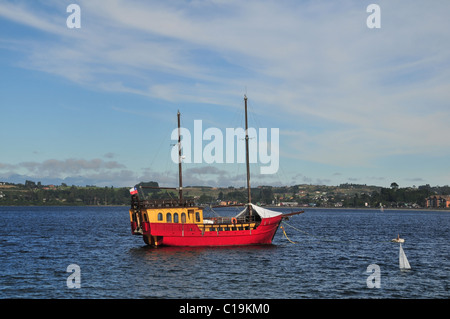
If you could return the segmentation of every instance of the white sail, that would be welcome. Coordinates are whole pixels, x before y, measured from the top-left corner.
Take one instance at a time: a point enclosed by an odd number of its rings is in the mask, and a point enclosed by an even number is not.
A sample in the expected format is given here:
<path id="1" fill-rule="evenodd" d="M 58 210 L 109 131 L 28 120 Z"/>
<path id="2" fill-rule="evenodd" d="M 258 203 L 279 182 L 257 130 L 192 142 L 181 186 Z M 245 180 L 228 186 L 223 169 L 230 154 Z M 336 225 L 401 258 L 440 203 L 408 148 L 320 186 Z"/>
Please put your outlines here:
<path id="1" fill-rule="evenodd" d="M 402 245 L 400 242 L 399 257 L 399 265 L 400 269 L 411 269 L 411 267 L 403 250 Z"/>
<path id="2" fill-rule="evenodd" d="M 268 218 L 275 217 L 281 215 L 282 215 L 282 213 L 267 209 L 261 207 L 253 204 L 251 204 L 253 211 L 254 211 L 262 218 Z M 246 208 L 234 217 L 238 218 L 244 216 L 244 214 L 247 212 L 247 208 Z"/>

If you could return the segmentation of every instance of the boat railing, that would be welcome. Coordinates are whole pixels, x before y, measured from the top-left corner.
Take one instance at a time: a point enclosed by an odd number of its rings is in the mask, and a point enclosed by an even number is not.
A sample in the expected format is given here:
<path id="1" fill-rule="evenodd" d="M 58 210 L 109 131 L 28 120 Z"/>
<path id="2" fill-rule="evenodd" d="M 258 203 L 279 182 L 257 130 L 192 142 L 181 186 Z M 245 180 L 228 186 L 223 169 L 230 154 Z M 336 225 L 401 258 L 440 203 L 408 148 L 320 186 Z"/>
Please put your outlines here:
<path id="1" fill-rule="evenodd" d="M 150 208 L 160 208 L 181 207 L 197 207 L 196 203 L 192 200 L 167 199 L 140 200 L 136 195 L 136 197 L 132 197 L 132 205 L 133 207 L 133 202 L 138 204 L 138 206 L 145 209 Z"/>
<path id="2" fill-rule="evenodd" d="M 245 216 L 243 217 L 237 217 L 239 218 L 233 217 L 204 217 L 204 220 L 212 221 L 212 224 L 242 224 L 255 222 L 255 216 Z"/>

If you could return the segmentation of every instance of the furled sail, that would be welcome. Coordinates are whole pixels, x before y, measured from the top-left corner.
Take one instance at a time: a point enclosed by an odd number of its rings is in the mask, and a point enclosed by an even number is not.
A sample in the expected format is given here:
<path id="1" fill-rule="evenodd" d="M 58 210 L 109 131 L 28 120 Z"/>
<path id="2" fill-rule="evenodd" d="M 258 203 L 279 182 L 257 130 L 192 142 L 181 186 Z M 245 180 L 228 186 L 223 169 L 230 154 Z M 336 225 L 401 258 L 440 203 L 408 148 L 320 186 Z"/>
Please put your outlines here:
<path id="1" fill-rule="evenodd" d="M 411 267 L 403 250 L 402 245 L 400 242 L 399 255 L 399 265 L 400 269 L 411 269 Z"/>
<path id="2" fill-rule="evenodd" d="M 261 207 L 253 204 L 249 204 L 252 206 L 253 211 L 257 213 L 261 218 L 268 218 L 275 217 L 281 215 L 282 215 L 282 213 L 267 209 Z M 243 211 L 241 211 L 237 216 L 236 214 L 236 218 L 243 217 L 248 211 L 246 207 Z"/>

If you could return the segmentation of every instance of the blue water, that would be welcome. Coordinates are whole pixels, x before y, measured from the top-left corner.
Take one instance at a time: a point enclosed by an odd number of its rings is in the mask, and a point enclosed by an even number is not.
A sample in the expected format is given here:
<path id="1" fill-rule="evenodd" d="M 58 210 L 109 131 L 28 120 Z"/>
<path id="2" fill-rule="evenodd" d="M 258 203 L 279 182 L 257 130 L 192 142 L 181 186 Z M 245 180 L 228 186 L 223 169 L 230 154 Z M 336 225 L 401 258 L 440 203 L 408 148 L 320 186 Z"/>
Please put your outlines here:
<path id="1" fill-rule="evenodd" d="M 350 298 L 404 298 L 449 299 L 449 272 L 450 212 L 437 211 L 345 210 L 307 209 L 305 213 L 291 218 L 285 228 L 288 236 L 295 244 L 288 241 L 280 229 L 277 233 L 271 246 L 222 248 L 152 248 L 145 245 L 141 237 L 131 235 L 127 207 L 0 207 L 0 298 L 54 299 L 65 298 L 235 298 L 257 299 Z M 388 242 L 399 233 L 406 241 L 402 246 L 413 269 L 406 271 L 399 270 L 398 262 L 399 244 Z M 79 265 L 80 272 L 80 288 L 68 288 L 67 279 L 73 274 L 66 269 L 71 264 Z M 367 272 L 367 267 L 375 263 L 379 268 L 378 278 L 373 278 L 373 271 Z M 379 283 L 379 287 L 369 288 L 368 281 Z"/>

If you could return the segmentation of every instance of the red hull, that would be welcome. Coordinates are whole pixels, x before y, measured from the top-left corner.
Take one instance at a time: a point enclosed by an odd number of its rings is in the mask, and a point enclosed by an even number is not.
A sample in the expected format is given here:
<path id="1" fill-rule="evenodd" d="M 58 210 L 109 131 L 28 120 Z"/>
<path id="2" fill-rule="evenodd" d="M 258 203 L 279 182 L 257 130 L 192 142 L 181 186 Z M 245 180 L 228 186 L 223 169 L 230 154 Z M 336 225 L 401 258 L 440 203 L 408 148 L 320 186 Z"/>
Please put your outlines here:
<path id="1" fill-rule="evenodd" d="M 150 238 L 149 242 L 157 245 L 174 246 L 223 246 L 246 245 L 271 244 L 282 218 L 282 215 L 270 218 L 263 218 L 258 227 L 252 230 L 237 230 L 215 231 L 208 231 L 202 232 L 196 224 L 155 223 L 144 223 L 143 228 L 143 236 Z"/>

